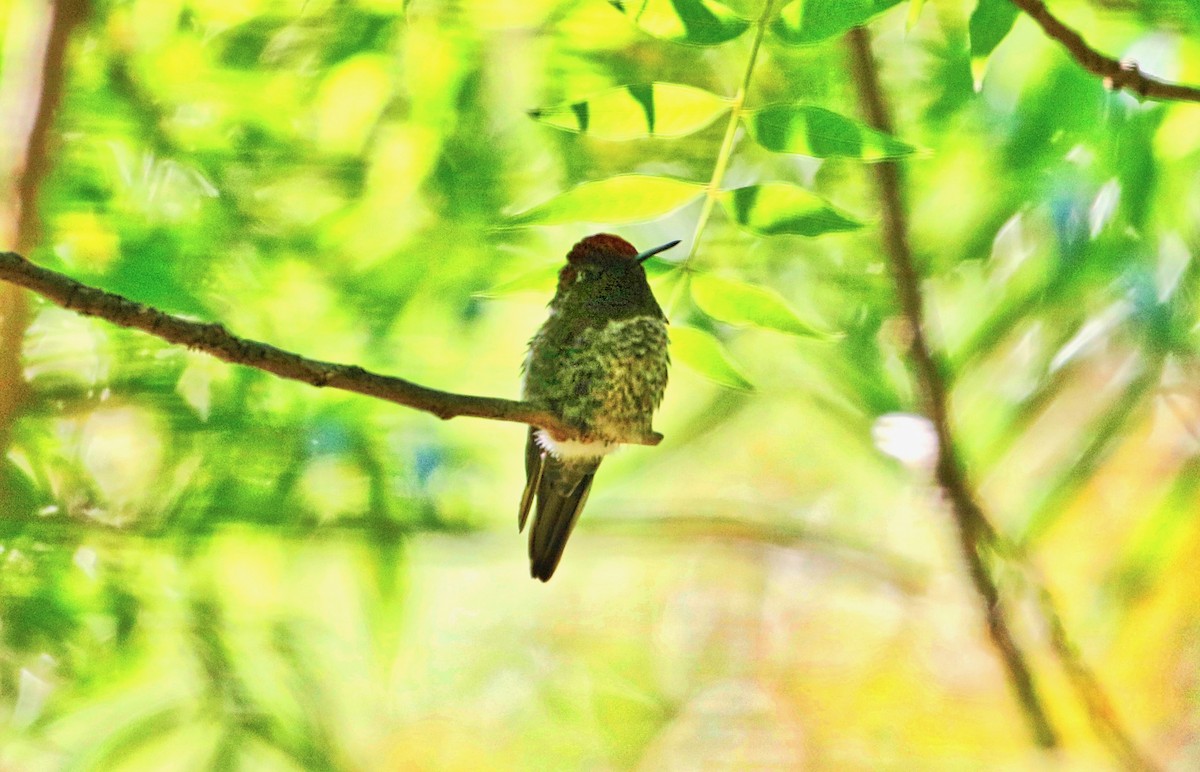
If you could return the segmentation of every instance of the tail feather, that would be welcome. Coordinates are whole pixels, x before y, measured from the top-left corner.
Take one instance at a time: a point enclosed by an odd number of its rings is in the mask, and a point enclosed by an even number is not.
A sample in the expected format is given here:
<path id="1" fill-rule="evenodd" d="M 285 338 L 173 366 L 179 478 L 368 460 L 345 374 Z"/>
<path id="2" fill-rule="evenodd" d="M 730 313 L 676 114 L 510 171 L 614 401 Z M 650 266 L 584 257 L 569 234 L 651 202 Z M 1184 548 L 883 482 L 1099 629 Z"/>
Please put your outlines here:
<path id="1" fill-rule="evenodd" d="M 544 582 L 549 580 L 560 562 L 567 541 L 587 500 L 599 460 L 565 464 L 549 455 L 545 461 L 537 496 L 537 513 L 530 533 L 529 548 L 532 576 Z"/>
<path id="2" fill-rule="evenodd" d="M 530 427 L 526 450 L 526 466 L 527 480 L 518 509 L 518 530 L 524 530 L 531 508 L 535 511 L 529 538 L 529 552 L 532 576 L 544 582 L 550 579 L 561 559 L 565 546 L 586 501 L 601 457 L 563 460 L 543 450 L 536 440 L 535 429 Z"/>

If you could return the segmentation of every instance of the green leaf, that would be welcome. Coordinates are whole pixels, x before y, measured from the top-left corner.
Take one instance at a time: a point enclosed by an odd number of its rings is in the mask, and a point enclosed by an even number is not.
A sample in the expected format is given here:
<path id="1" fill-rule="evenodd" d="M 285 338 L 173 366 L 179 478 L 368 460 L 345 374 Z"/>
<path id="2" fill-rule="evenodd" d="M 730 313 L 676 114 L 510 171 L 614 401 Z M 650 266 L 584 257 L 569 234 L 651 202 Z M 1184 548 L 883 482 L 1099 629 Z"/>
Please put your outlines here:
<path id="1" fill-rule="evenodd" d="M 875 130 L 863 124 L 819 107 L 802 105 L 772 105 L 751 112 L 745 116 L 746 125 L 752 137 L 763 147 L 776 152 L 794 153 L 822 158 L 840 156 L 870 161 L 900 157 L 912 154 L 916 148 L 887 134 Z"/>
<path id="2" fill-rule="evenodd" d="M 739 36 L 750 26 L 750 22 L 738 16 L 727 6 L 716 0 L 610 0 L 610 4 L 622 12 L 644 31 L 658 38 L 691 45 L 711 46 L 726 42 Z"/>
<path id="3" fill-rule="evenodd" d="M 729 357 L 722 342 L 710 333 L 696 328 L 673 325 L 669 327 L 672 360 L 684 364 L 703 376 L 723 386 L 734 389 L 747 391 L 752 390 L 753 386 Z"/>
<path id="4" fill-rule="evenodd" d="M 807 45 L 835 36 L 864 23 L 875 15 L 898 4 L 901 0 L 797 0 L 783 7 L 771 26 L 772 32 L 786 44 Z"/>
<path id="5" fill-rule="evenodd" d="M 583 221 L 616 224 L 649 220 L 677 209 L 703 193 L 705 184 L 672 178 L 643 175 L 621 175 L 607 179 L 583 183 L 539 205 L 510 217 L 507 224 L 513 226 L 562 224 Z"/>
<path id="6" fill-rule="evenodd" d="M 836 209 L 826 201 L 807 190 L 787 183 L 768 183 L 725 191 L 720 194 L 720 200 L 734 221 L 748 230 L 764 235 L 791 234 L 815 236 L 827 233 L 853 230 L 863 227 L 861 223 Z"/>
<path id="7" fill-rule="evenodd" d="M 1018 14 L 1018 8 L 1009 0 L 980 0 L 970 18 L 969 25 L 970 49 L 972 59 L 984 58 L 991 54 L 1012 28 Z"/>
<path id="8" fill-rule="evenodd" d="M 607 90 L 584 99 L 530 111 L 530 116 L 536 120 L 562 129 L 584 133 L 603 139 L 620 140 L 658 136 L 683 136 L 702 129 L 731 107 L 729 100 L 698 88 L 674 83 L 652 83 L 633 85 Z"/>
<path id="9" fill-rule="evenodd" d="M 701 273 L 692 277 L 690 284 L 692 296 L 698 307 L 710 316 L 720 321 L 735 325 L 750 325 L 796 335 L 816 337 L 829 337 L 829 335 L 804 322 L 779 293 L 773 290 L 741 281 L 722 278 L 706 273 Z"/>
<path id="10" fill-rule="evenodd" d="M 543 291 L 554 286 L 558 273 L 565 263 L 561 260 L 555 263 L 539 267 L 499 283 L 489 288 L 473 293 L 473 297 L 482 298 L 495 298 L 530 290 Z"/>

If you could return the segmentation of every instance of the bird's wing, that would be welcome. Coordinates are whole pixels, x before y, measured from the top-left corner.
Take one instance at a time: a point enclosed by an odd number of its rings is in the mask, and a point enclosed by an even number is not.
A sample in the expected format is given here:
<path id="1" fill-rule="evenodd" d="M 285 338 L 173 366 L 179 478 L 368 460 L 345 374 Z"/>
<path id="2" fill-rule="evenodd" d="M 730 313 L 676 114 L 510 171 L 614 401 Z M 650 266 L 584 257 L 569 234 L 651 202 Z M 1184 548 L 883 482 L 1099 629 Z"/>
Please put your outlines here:
<path id="1" fill-rule="evenodd" d="M 519 504 L 518 519 L 519 533 L 524 529 L 531 506 L 540 483 L 544 467 L 545 453 L 539 446 L 535 438 L 536 427 L 529 427 L 526 449 L 526 463 L 527 481 Z"/>

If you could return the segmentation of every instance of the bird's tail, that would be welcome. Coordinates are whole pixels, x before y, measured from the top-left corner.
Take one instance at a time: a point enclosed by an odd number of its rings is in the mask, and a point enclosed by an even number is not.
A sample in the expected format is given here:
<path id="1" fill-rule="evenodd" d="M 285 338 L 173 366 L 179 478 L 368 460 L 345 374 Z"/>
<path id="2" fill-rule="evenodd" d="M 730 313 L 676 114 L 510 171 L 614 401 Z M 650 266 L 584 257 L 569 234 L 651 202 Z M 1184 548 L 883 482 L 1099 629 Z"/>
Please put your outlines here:
<path id="1" fill-rule="evenodd" d="M 544 582 L 550 579 L 559 563 L 567 541 L 587 499 L 600 458 L 561 460 L 548 453 L 539 453 L 535 462 L 536 468 L 530 469 L 525 493 L 523 497 L 519 524 L 522 530 L 532 499 L 536 493 L 536 509 L 529 539 L 529 552 L 532 576 Z"/>

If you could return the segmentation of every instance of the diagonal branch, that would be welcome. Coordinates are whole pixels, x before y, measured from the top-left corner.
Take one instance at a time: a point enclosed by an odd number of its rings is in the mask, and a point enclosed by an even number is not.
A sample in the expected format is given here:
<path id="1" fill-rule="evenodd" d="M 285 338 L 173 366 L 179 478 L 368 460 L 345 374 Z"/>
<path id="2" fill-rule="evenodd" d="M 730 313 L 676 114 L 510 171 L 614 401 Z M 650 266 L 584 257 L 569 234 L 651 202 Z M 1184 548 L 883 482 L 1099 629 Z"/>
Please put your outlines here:
<path id="1" fill-rule="evenodd" d="M 935 426 L 940 449 L 934 478 L 950 505 L 957 529 L 962 554 L 985 614 L 990 636 L 1004 663 L 1011 684 L 1037 742 L 1047 748 L 1057 747 L 1058 739 L 1037 692 L 1031 668 L 1019 648 L 1004 616 L 999 590 L 985 566 L 980 549 L 989 546 L 1026 569 L 1041 618 L 1049 628 L 1050 648 L 1062 665 L 1075 692 L 1086 708 L 1097 734 L 1107 743 L 1125 768 L 1133 770 L 1155 770 L 1156 764 L 1138 748 L 1119 720 L 1114 705 L 1072 641 L 1044 581 L 1019 547 L 995 532 L 989 524 L 958 455 L 950 425 L 945 379 L 925 335 L 922 292 L 909 243 L 903 206 L 899 168 L 893 161 L 874 165 L 883 212 L 883 237 L 902 311 L 912 329 L 911 358 L 927 415 Z M 866 29 L 856 28 L 846 36 L 864 115 L 875 128 L 893 133 Z"/>
<path id="2" fill-rule="evenodd" d="M 1032 592 L 1041 617 L 1048 626 L 1050 647 L 1059 661 L 1073 689 L 1086 708 L 1095 732 L 1127 769 L 1151 772 L 1158 769 L 1157 765 L 1139 748 L 1122 723 L 1116 709 L 1096 674 L 1088 665 L 1067 631 L 1054 600 L 1044 581 L 1035 573 L 1032 578 Z"/>
<path id="3" fill-rule="evenodd" d="M 403 379 L 369 372 L 357 366 L 318 361 L 259 342 L 237 337 L 220 325 L 187 320 L 129 300 L 121 296 L 82 284 L 62 274 L 37 266 L 16 253 L 0 252 L 0 279 L 29 289 L 65 308 L 85 315 L 96 316 L 117 325 L 141 330 L 171 343 L 181 344 L 231 363 L 252 367 L 290 380 L 362 394 L 427 412 L 444 419 L 467 416 L 532 425 L 546 430 L 556 437 L 567 438 L 579 436 L 578 430 L 544 407 L 535 403 L 452 393 L 428 388 Z M 662 440 L 661 435 L 654 433 L 631 444 L 655 445 Z"/>
<path id="4" fill-rule="evenodd" d="M 885 248 L 902 311 L 911 329 L 912 342 L 909 353 L 926 414 L 936 429 L 939 450 L 935 473 L 936 482 L 950 503 L 963 559 L 985 616 L 988 633 L 1006 669 L 1009 681 L 1036 742 L 1044 748 L 1055 748 L 1060 742 L 1039 695 L 1032 670 L 1018 646 L 1004 614 L 999 591 L 984 563 L 978 544 L 992 532 L 967 480 L 950 429 L 945 382 L 925 335 L 924 311 L 919 278 L 913 261 L 902 200 L 899 167 L 891 160 L 873 165 L 883 212 L 882 228 Z M 859 94 L 861 108 L 870 126 L 892 134 L 891 118 L 882 93 L 868 32 L 860 26 L 847 33 L 850 63 Z"/>
<path id="5" fill-rule="evenodd" d="M 1064 24 L 1051 14 L 1042 0 L 1009 0 L 1033 19 L 1047 35 L 1062 44 L 1079 65 L 1088 71 L 1103 78 L 1107 87 L 1114 91 L 1129 90 L 1144 99 L 1189 101 L 1200 102 L 1200 87 L 1171 83 L 1143 74 L 1135 62 L 1122 62 L 1102 54 L 1090 46 L 1079 33 Z"/>

